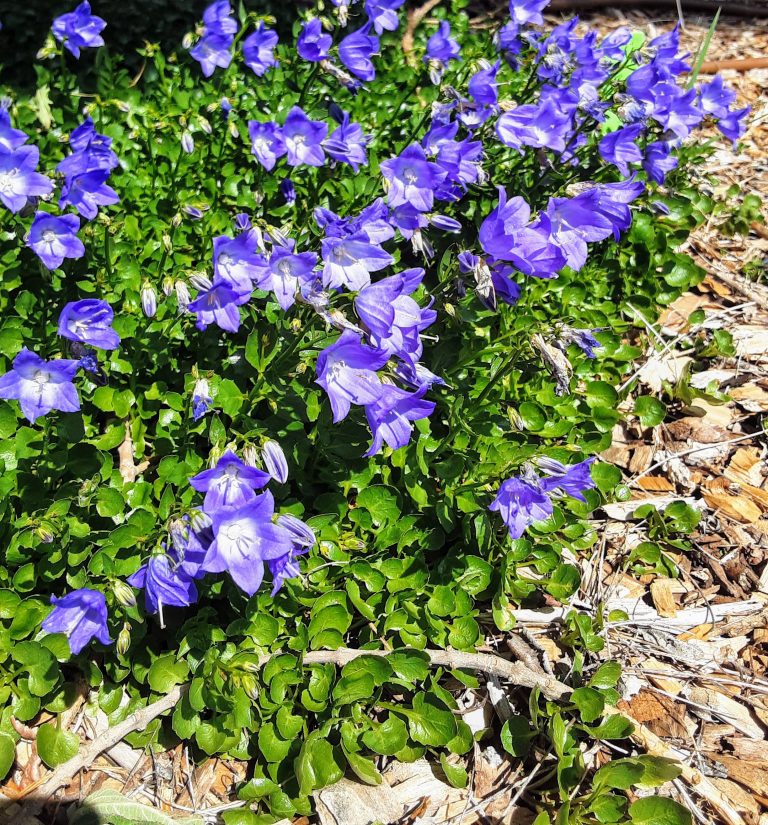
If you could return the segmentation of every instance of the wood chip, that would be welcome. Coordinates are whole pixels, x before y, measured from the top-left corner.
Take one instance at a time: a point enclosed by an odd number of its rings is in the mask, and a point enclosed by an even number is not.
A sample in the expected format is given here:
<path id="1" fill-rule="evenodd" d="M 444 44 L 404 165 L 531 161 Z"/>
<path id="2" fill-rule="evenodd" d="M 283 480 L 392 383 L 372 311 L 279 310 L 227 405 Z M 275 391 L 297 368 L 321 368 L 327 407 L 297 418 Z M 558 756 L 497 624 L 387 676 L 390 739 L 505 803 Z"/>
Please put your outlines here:
<path id="1" fill-rule="evenodd" d="M 763 726 L 755 719 L 746 706 L 721 692 L 713 689 L 694 686 L 689 689 L 687 693 L 691 701 L 710 710 L 714 716 L 727 723 L 750 738 L 758 740 L 762 740 L 765 734 Z M 696 708 L 692 708 L 692 712 L 699 713 Z"/>
<path id="2" fill-rule="evenodd" d="M 667 618 L 674 618 L 677 614 L 677 606 L 675 598 L 672 591 L 672 580 L 668 578 L 657 578 L 652 583 L 650 587 L 651 595 L 654 605 L 660 616 Z"/>
<path id="3" fill-rule="evenodd" d="M 761 458 L 759 449 L 753 447 L 737 449 L 728 465 L 723 472 L 725 477 L 733 481 L 758 487 L 762 484 L 766 467 L 765 463 Z"/>
<path id="4" fill-rule="evenodd" d="M 704 492 L 703 497 L 707 504 L 719 514 L 723 514 L 742 523 L 753 523 L 758 521 L 762 515 L 761 510 L 749 497 L 742 495 L 730 495 L 722 493 L 708 493 Z"/>

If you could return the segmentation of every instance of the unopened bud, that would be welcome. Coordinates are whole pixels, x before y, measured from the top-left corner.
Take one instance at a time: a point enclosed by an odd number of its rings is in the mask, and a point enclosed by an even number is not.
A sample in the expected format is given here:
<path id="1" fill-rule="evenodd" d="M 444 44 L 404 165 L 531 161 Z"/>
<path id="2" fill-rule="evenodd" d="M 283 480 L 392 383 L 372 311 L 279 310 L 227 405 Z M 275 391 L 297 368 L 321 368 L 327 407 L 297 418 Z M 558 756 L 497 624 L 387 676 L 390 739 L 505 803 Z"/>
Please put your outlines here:
<path id="1" fill-rule="evenodd" d="M 182 40 L 182 46 L 185 50 L 189 50 L 192 46 L 194 42 L 194 34 L 190 32 L 185 34 Z"/>
<path id="2" fill-rule="evenodd" d="M 170 296 L 174 290 L 174 279 L 169 276 L 164 279 L 162 285 L 162 291 L 166 297 Z"/>
<path id="3" fill-rule="evenodd" d="M 519 431 L 523 431 L 525 428 L 524 423 L 522 418 L 516 409 L 510 406 L 507 411 L 508 418 L 512 426 Z"/>
<path id="4" fill-rule="evenodd" d="M 131 631 L 129 623 L 125 622 L 118 635 L 116 646 L 117 650 L 120 655 L 125 656 L 130 647 L 131 639 Z"/>
<path id="5" fill-rule="evenodd" d="M 151 318 L 156 314 L 157 308 L 157 297 L 156 292 L 153 286 L 146 281 L 141 290 L 141 301 L 142 309 L 146 317 Z"/>
<path id="6" fill-rule="evenodd" d="M 208 277 L 202 273 L 196 272 L 190 275 L 189 279 L 192 286 L 199 290 L 204 291 L 210 290 L 212 286 L 212 283 Z"/>
<path id="7" fill-rule="evenodd" d="M 239 132 L 236 124 L 234 120 L 230 120 L 228 123 L 228 130 L 231 136 L 235 139 L 239 139 Z"/>
<path id="8" fill-rule="evenodd" d="M 190 132 L 185 130 L 182 135 L 181 140 L 181 147 L 185 153 L 190 154 L 194 151 L 195 145 L 194 140 Z"/>
<path id="9" fill-rule="evenodd" d="M 170 253 L 172 249 L 172 241 L 170 235 L 164 233 L 162 237 L 162 242 L 164 247 L 166 251 Z"/>
<path id="10" fill-rule="evenodd" d="M 179 280 L 176 281 L 174 286 L 176 294 L 179 309 L 180 313 L 186 311 L 188 305 L 191 301 L 191 297 L 187 285 L 184 281 Z"/>
<path id="11" fill-rule="evenodd" d="M 133 607 L 137 604 L 135 594 L 132 588 L 124 582 L 120 580 L 116 580 L 112 582 L 113 592 L 118 602 L 125 607 Z"/>
<path id="12" fill-rule="evenodd" d="M 250 699 L 256 702 L 259 697 L 259 688 L 256 676 L 247 672 L 240 675 L 240 684 L 243 689 Z"/>
<path id="13" fill-rule="evenodd" d="M 52 522 L 46 520 L 41 522 L 36 529 L 35 532 L 39 539 L 45 544 L 53 542 L 55 535 L 54 528 Z"/>
<path id="14" fill-rule="evenodd" d="M 175 228 L 176 228 L 180 225 L 182 221 L 182 217 L 181 213 L 176 213 L 173 217 L 171 221 L 171 225 Z"/>
<path id="15" fill-rule="evenodd" d="M 276 481 L 281 484 L 286 482 L 288 478 L 288 467 L 284 452 L 278 442 L 272 440 L 268 440 L 263 447 L 261 456 L 265 466 L 271 477 Z"/>
<path id="16" fill-rule="evenodd" d="M 242 456 L 243 462 L 250 467 L 259 467 L 258 458 L 258 452 L 254 445 L 250 444 L 243 449 Z"/>
<path id="17" fill-rule="evenodd" d="M 212 132 L 212 128 L 210 123 L 207 119 L 203 117 L 199 117 L 198 121 L 201 129 L 205 133 L 211 136 Z"/>

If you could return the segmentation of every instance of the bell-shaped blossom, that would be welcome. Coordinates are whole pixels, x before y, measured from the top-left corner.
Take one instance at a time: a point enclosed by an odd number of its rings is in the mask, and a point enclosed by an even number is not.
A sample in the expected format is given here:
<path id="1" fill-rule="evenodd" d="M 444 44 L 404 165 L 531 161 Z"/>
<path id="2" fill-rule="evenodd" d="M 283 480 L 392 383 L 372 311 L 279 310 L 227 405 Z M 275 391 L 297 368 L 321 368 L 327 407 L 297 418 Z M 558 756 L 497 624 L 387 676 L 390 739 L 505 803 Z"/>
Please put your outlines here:
<path id="1" fill-rule="evenodd" d="M 649 178 L 651 180 L 659 184 L 663 183 L 668 172 L 676 168 L 678 164 L 678 159 L 671 153 L 671 149 L 668 143 L 660 141 L 650 143 L 646 146 L 642 162 L 642 166 Z"/>
<path id="2" fill-rule="evenodd" d="M 544 470 L 548 475 L 540 479 L 539 484 L 542 490 L 548 493 L 558 491 L 584 502 L 586 501 L 583 492 L 596 486 L 591 476 L 590 469 L 594 461 L 593 457 L 574 465 L 565 465 L 553 459 L 547 457 L 537 459 L 536 463 L 538 468 Z"/>
<path id="3" fill-rule="evenodd" d="M 62 187 L 59 202 L 60 209 L 71 205 L 86 219 L 91 220 L 97 216 L 99 207 L 119 203 L 119 197 L 113 188 L 106 183 L 110 175 L 110 170 L 106 168 L 97 168 L 67 177 Z"/>
<path id="4" fill-rule="evenodd" d="M 100 32 L 106 27 L 106 21 L 99 17 L 91 14 L 91 8 L 88 0 L 84 0 L 74 11 L 60 16 L 53 21 L 52 30 L 55 38 L 77 58 L 79 58 L 81 48 L 99 47 L 105 44 Z"/>
<path id="5" fill-rule="evenodd" d="M 120 344 L 120 338 L 111 326 L 115 317 L 112 309 L 106 301 L 95 299 L 84 299 L 75 302 L 71 302 L 65 305 L 60 315 L 58 325 L 58 334 L 65 338 L 105 350 L 116 349 Z"/>
<path id="6" fill-rule="evenodd" d="M 202 378 L 196 381 L 193 389 L 192 406 L 193 420 L 196 422 L 202 418 L 208 411 L 213 403 L 208 382 L 206 379 Z"/>
<path id="7" fill-rule="evenodd" d="M 413 394 L 390 384 L 385 384 L 379 397 L 374 403 L 366 406 L 366 416 L 373 435 L 372 445 L 364 455 L 368 457 L 379 452 L 385 442 L 392 450 L 404 446 L 409 442 L 413 427 L 413 421 L 429 417 L 435 409 L 435 403 L 423 399 L 426 388 L 421 389 Z"/>
<path id="8" fill-rule="evenodd" d="M 509 5 L 509 11 L 512 21 L 519 25 L 542 25 L 544 21 L 542 14 L 543 9 L 549 4 L 550 0 L 510 0 Z"/>
<path id="9" fill-rule="evenodd" d="M 266 170 L 271 171 L 279 158 L 285 155 L 287 151 L 282 129 L 274 122 L 260 122 L 252 120 L 247 123 L 251 144 L 252 152 Z"/>
<path id="10" fill-rule="evenodd" d="M 450 24 L 446 21 L 441 21 L 437 30 L 428 38 L 426 52 L 423 59 L 430 67 L 430 76 L 433 83 L 439 83 L 447 65 L 452 60 L 460 60 L 460 47 L 458 43 L 451 35 Z"/>
<path id="11" fill-rule="evenodd" d="M 297 41 L 297 50 L 300 57 L 308 62 L 319 62 L 327 58 L 332 44 L 332 36 L 323 31 L 321 22 L 319 18 L 313 18 L 305 23 Z"/>
<path id="12" fill-rule="evenodd" d="M 595 190 L 589 190 L 572 198 L 551 198 L 546 209 L 546 216 L 549 220 L 551 237 L 566 256 L 566 264 L 576 271 L 580 270 L 586 262 L 588 251 L 588 244 L 606 239 L 614 232 L 614 223 L 597 209 L 598 199 Z"/>
<path id="13" fill-rule="evenodd" d="M 238 30 L 238 24 L 233 15 L 233 10 L 230 4 L 229 0 L 216 0 L 205 9 L 203 16 L 203 20 L 205 31 L 209 33 L 227 36 L 234 36 Z"/>
<path id="14" fill-rule="evenodd" d="M 343 38 L 338 47 L 339 57 L 342 63 L 353 75 L 366 82 L 374 81 L 375 76 L 375 69 L 371 57 L 379 52 L 379 37 L 370 34 L 371 24 L 369 23 Z"/>
<path id="15" fill-rule="evenodd" d="M 274 500 L 271 494 L 267 491 L 240 506 L 221 508 L 212 513 L 212 524 L 214 539 L 207 552 L 202 568 L 209 572 L 228 572 L 238 587 L 250 596 L 254 595 L 263 580 L 264 562 L 284 557 L 292 551 L 291 534 L 283 527 L 272 522 L 274 511 Z"/>
<path id="16" fill-rule="evenodd" d="M 214 282 L 223 282 L 240 294 L 250 293 L 254 283 L 263 275 L 267 260 L 259 250 L 259 236 L 253 229 L 242 232 L 234 239 L 227 236 L 218 236 L 213 240 L 214 250 L 213 256 Z"/>
<path id="17" fill-rule="evenodd" d="M 50 194 L 53 189 L 53 183 L 50 179 L 36 171 L 39 159 L 39 149 L 35 146 L 26 146 L 22 145 L 17 148 L 10 150 L 0 146 L 0 201 L 12 212 L 16 213 L 22 210 L 30 199 Z"/>
<path id="18" fill-rule="evenodd" d="M 73 380 L 79 367 L 79 360 L 61 359 L 46 361 L 24 347 L 14 359 L 12 369 L 0 377 L 0 398 L 18 400 L 23 414 L 32 422 L 54 409 L 66 412 L 75 412 L 80 410 L 80 402 Z"/>
<path id="19" fill-rule="evenodd" d="M 501 65 L 501 61 L 497 61 L 492 65 L 484 68 L 475 73 L 470 79 L 468 85 L 469 94 L 476 103 L 485 106 L 495 107 L 498 101 L 498 89 L 496 77 Z"/>
<path id="20" fill-rule="evenodd" d="M 230 64 L 232 59 L 231 48 L 233 41 L 233 36 L 214 33 L 205 33 L 190 51 L 190 56 L 200 64 L 204 77 L 211 77 L 218 67 L 226 69 Z"/>
<path id="21" fill-rule="evenodd" d="M 626 126 L 607 134 L 598 142 L 598 151 L 603 160 L 616 166 L 624 177 L 628 177 L 630 173 L 628 164 L 642 162 L 643 154 L 637 143 L 638 138 L 643 134 L 644 128 L 642 124 L 635 124 Z"/>
<path id="22" fill-rule="evenodd" d="M 190 485 L 199 492 L 205 492 L 204 510 L 211 515 L 218 509 L 224 507 L 238 507 L 254 499 L 256 490 L 265 486 L 270 480 L 270 474 L 246 464 L 232 451 L 227 450 L 221 457 L 213 468 L 201 472 L 190 479 Z"/>
<path id="23" fill-rule="evenodd" d="M 247 37 L 243 43 L 242 49 L 245 64 L 260 78 L 271 68 L 279 65 L 278 61 L 274 56 L 274 49 L 278 42 L 278 36 L 275 31 L 267 28 L 260 20 L 255 31 Z"/>
<path id="24" fill-rule="evenodd" d="M 155 554 L 131 576 L 127 580 L 131 586 L 144 590 L 146 610 L 151 614 L 162 613 L 164 606 L 186 607 L 196 602 L 198 595 L 194 580 L 187 575 L 180 569 L 169 554 Z"/>
<path id="25" fill-rule="evenodd" d="M 729 111 L 728 114 L 720 118 L 717 122 L 717 128 L 723 135 L 734 143 L 746 132 L 746 119 L 752 108 L 748 106 L 741 109 L 733 111 Z"/>
<path id="26" fill-rule="evenodd" d="M 285 455 L 279 443 L 273 440 L 268 440 L 264 445 L 262 449 L 261 456 L 265 466 L 269 474 L 272 478 L 280 483 L 286 483 L 288 476 L 288 467 Z"/>
<path id="27" fill-rule="evenodd" d="M 512 539 L 519 539 L 531 524 L 545 520 L 553 513 L 553 505 L 548 495 L 539 487 L 537 478 L 534 473 L 532 480 L 525 477 L 515 477 L 505 480 L 501 485 L 495 499 L 489 507 L 490 511 L 499 512 L 507 528 Z"/>
<path id="28" fill-rule="evenodd" d="M 705 115 L 718 119 L 727 116 L 730 107 L 736 98 L 736 93 L 725 85 L 721 75 L 716 75 L 711 82 L 702 84 L 699 88 L 698 106 Z"/>
<path id="29" fill-rule="evenodd" d="M 321 121 L 311 121 L 300 107 L 294 106 L 288 113 L 283 128 L 283 136 L 287 152 L 287 162 L 291 167 L 303 164 L 313 166 L 322 166 L 325 161 L 323 142 L 327 134 L 328 128 L 327 124 Z"/>
<path id="30" fill-rule="evenodd" d="M 602 344 L 594 337 L 594 333 L 600 331 L 600 329 L 577 328 L 566 326 L 560 330 L 556 344 L 561 348 L 570 344 L 574 344 L 580 348 L 590 359 L 595 359 L 597 354 L 595 350 L 601 348 Z"/>
<path id="31" fill-rule="evenodd" d="M 295 303 L 296 295 L 302 284 L 311 280 L 314 269 L 317 263 L 317 255 L 313 252 L 294 253 L 292 244 L 289 248 L 280 246 L 276 247 L 271 254 L 266 274 L 259 282 L 260 288 L 273 291 L 276 299 L 283 310 L 287 310 Z"/>
<path id="32" fill-rule="evenodd" d="M 324 142 L 324 148 L 327 154 L 335 160 L 349 164 L 357 174 L 359 167 L 367 165 L 368 161 L 366 149 L 370 136 L 364 134 L 362 127 L 356 123 L 351 123 L 348 112 L 343 112 L 341 123 Z"/>
<path id="33" fill-rule="evenodd" d="M 204 331 L 210 324 L 215 324 L 225 331 L 237 332 L 241 321 L 239 307 L 246 303 L 250 297 L 251 292 L 241 292 L 222 280 L 199 292 L 197 297 L 187 305 L 187 310 L 197 315 L 196 327 Z"/>
<path id="34" fill-rule="evenodd" d="M 0 101 L 0 150 L 12 151 L 23 145 L 28 139 L 28 135 L 21 130 L 17 129 L 12 126 L 9 112 L 4 102 Z"/>
<path id="35" fill-rule="evenodd" d="M 501 142 L 510 147 L 521 150 L 525 146 L 548 149 L 562 153 L 566 147 L 566 139 L 572 131 L 572 115 L 561 109 L 551 97 L 538 104 L 525 104 L 501 115 L 496 123 L 496 132 Z"/>
<path id="36" fill-rule="evenodd" d="M 59 598 L 50 596 L 54 609 L 42 623 L 42 629 L 49 633 L 64 633 L 68 638 L 70 649 L 75 656 L 94 638 L 106 645 L 112 643 L 107 626 L 107 610 L 105 596 L 100 591 L 84 588 L 73 591 Z"/>
<path id="37" fill-rule="evenodd" d="M 328 237 L 322 241 L 323 275 L 323 285 L 328 289 L 346 286 L 351 290 L 358 291 L 370 284 L 370 273 L 382 270 L 394 262 L 393 257 L 379 246 L 369 242 L 366 236 L 359 234 L 343 238 Z"/>
<path id="38" fill-rule="evenodd" d="M 406 0 L 366 0 L 365 5 L 365 11 L 377 34 L 381 35 L 385 31 L 395 31 L 399 26 L 399 17 L 397 12 L 403 5 Z"/>
<path id="39" fill-rule="evenodd" d="M 333 414 L 335 424 L 347 417 L 352 403 L 363 406 L 376 402 L 382 391 L 382 386 L 376 371 L 385 365 L 389 358 L 388 353 L 368 347 L 362 344 L 357 334 L 350 330 L 345 330 L 335 342 L 319 353 L 317 361 L 317 382 L 328 394 Z"/>
<path id="40" fill-rule="evenodd" d="M 80 226 L 80 219 L 74 215 L 55 216 L 41 211 L 36 213 L 31 226 L 27 240 L 27 245 L 34 251 L 49 270 L 54 270 L 60 266 L 65 258 L 77 259 L 85 255 L 85 248 L 82 242 L 77 236 Z"/>
<path id="41" fill-rule="evenodd" d="M 403 150 L 399 156 L 381 162 L 380 169 L 388 185 L 388 204 L 393 207 L 408 203 L 421 212 L 431 211 L 434 203 L 434 191 L 442 183 L 446 176 L 445 171 L 435 163 L 427 160 L 424 150 L 419 144 L 411 144 Z"/>

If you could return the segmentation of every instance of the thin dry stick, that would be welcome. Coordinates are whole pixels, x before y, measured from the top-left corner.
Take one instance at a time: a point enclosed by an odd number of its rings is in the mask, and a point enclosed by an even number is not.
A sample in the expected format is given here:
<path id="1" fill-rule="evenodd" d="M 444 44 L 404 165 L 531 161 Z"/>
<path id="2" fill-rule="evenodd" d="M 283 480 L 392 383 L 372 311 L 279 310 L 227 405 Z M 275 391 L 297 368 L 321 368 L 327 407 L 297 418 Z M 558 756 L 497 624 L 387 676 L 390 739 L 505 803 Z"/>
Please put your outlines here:
<path id="1" fill-rule="evenodd" d="M 424 17 L 443 0 L 428 0 L 421 6 L 408 11 L 406 28 L 401 43 L 403 51 L 410 64 L 413 60 L 414 40 L 414 34 L 416 29 Z"/>

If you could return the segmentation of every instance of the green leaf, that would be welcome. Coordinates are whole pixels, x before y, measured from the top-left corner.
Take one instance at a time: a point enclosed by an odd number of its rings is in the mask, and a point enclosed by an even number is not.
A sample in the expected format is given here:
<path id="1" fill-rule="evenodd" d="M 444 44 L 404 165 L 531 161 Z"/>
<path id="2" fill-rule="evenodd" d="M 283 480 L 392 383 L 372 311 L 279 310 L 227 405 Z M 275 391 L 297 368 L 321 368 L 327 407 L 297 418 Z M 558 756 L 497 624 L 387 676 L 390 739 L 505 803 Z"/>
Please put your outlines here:
<path id="1" fill-rule="evenodd" d="M 643 427 L 653 427 L 663 422 L 666 414 L 666 407 L 661 401 L 651 396 L 639 396 L 635 402 L 635 412 L 638 416 Z"/>
<path id="2" fill-rule="evenodd" d="M 350 767 L 355 774 L 360 780 L 369 785 L 380 785 L 384 779 L 371 759 L 364 757 L 357 753 L 351 752 L 344 748 L 344 753 Z"/>
<path id="3" fill-rule="evenodd" d="M 0 732 L 0 780 L 5 778 L 13 764 L 15 759 L 15 743 L 12 737 L 8 734 L 4 732 Z"/>
<path id="4" fill-rule="evenodd" d="M 522 716 L 516 715 L 507 720 L 503 725 L 500 736 L 502 745 L 507 752 L 516 757 L 524 757 L 527 753 L 530 747 L 531 741 L 536 737 L 536 732 L 532 729 L 528 719 Z"/>
<path id="5" fill-rule="evenodd" d="M 449 763 L 445 753 L 440 752 L 440 764 L 445 775 L 451 785 L 456 788 L 463 788 L 467 787 L 468 781 L 468 775 L 466 770 L 463 766 Z"/>
<path id="6" fill-rule="evenodd" d="M 412 711 L 390 706 L 391 710 L 396 710 L 406 716 L 409 732 L 412 739 L 421 744 L 434 747 L 446 745 L 457 733 L 456 717 L 451 711 L 441 708 L 424 693 L 414 695 Z"/>
<path id="7" fill-rule="evenodd" d="M 48 767 L 53 768 L 69 760 L 78 753 L 80 740 L 77 734 L 61 730 L 53 723 L 47 723 L 38 728 L 37 741 L 37 747 L 40 758 Z"/>
<path id="8" fill-rule="evenodd" d="M 621 675 L 621 666 L 618 662 L 610 661 L 601 664 L 590 679 L 589 686 L 596 688 L 614 688 L 618 682 Z"/>
<path id="9" fill-rule="evenodd" d="M 317 612 L 313 611 L 308 630 L 309 639 L 312 640 L 325 631 L 331 630 L 343 634 L 347 631 L 351 623 L 352 617 L 348 610 L 342 604 L 332 604 L 323 608 Z"/>
<path id="10" fill-rule="evenodd" d="M 173 687 L 186 681 L 189 671 L 189 665 L 185 660 L 177 661 L 173 654 L 167 654 L 155 660 L 149 668 L 147 679 L 152 690 L 158 693 L 166 693 Z"/>
<path id="11" fill-rule="evenodd" d="M 315 737 L 311 737 L 305 741 L 294 763 L 297 778 L 299 782 L 300 794 L 305 795 L 339 781 L 343 775 L 343 770 L 337 763 L 333 748 L 327 740 Z"/>
<path id="12" fill-rule="evenodd" d="M 595 689 L 588 687 L 579 687 L 573 691 L 570 698 L 578 708 L 582 721 L 589 724 L 599 718 L 602 714 L 604 709 L 605 703 L 603 696 Z"/>
<path id="13" fill-rule="evenodd" d="M 408 740 L 408 731 L 402 719 L 394 713 L 390 713 L 388 718 L 381 724 L 375 725 L 373 729 L 365 732 L 361 738 L 366 747 L 378 754 L 385 755 L 393 755 L 405 747 Z"/>
<path id="14" fill-rule="evenodd" d="M 204 818 L 199 816 L 173 817 L 155 808 L 127 797 L 115 790 L 109 789 L 101 789 L 87 796 L 87 804 L 69 813 L 69 825 L 112 825 L 118 821 L 122 823 L 128 822 L 132 825 L 204 825 Z"/>
<path id="15" fill-rule="evenodd" d="M 634 825 L 692 825 L 692 816 L 688 810 L 676 802 L 668 798 L 659 796 L 650 796 L 638 800 L 629 806 L 629 815 Z"/>
<path id="16" fill-rule="evenodd" d="M 631 722 L 619 714 L 615 714 L 610 716 L 598 726 L 587 729 L 591 735 L 598 739 L 607 740 L 612 740 L 625 738 L 630 735 L 634 728 Z"/>

